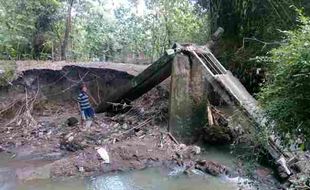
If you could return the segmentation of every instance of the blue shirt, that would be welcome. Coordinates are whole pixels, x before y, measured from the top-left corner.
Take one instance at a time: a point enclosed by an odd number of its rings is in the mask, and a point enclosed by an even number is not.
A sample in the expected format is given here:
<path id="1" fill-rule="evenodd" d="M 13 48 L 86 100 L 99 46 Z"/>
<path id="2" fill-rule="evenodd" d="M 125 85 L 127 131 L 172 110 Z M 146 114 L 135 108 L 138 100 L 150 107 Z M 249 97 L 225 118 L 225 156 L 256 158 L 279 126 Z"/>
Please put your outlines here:
<path id="1" fill-rule="evenodd" d="M 81 110 L 85 110 L 91 108 L 91 105 L 90 104 L 88 95 L 84 92 L 80 92 L 79 97 L 78 95 L 78 100 Z"/>

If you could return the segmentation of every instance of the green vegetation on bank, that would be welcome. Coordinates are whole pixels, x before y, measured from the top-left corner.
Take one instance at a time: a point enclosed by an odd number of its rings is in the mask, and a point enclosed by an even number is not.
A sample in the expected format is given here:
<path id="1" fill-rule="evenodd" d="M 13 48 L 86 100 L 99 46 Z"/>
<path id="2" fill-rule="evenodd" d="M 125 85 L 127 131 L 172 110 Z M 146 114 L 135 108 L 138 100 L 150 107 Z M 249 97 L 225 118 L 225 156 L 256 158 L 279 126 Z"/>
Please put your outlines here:
<path id="1" fill-rule="evenodd" d="M 298 15 L 295 10 L 295 8 L 304 9 L 306 14 L 310 14 L 310 5 L 309 0 L 223 0 L 213 0 L 209 1 L 203 0 L 198 0 L 203 7 L 210 7 L 211 15 L 211 21 L 212 30 L 216 30 L 218 26 L 224 27 L 225 31 L 222 42 L 219 46 L 219 50 L 218 57 L 223 64 L 236 75 L 251 93 L 259 93 L 261 85 L 264 81 L 264 73 L 258 74 L 256 69 L 261 68 L 263 72 L 266 68 L 262 63 L 254 62 L 251 58 L 264 55 L 273 48 L 277 47 L 282 40 L 284 35 L 279 30 L 290 30 L 296 28 Z"/>
<path id="2" fill-rule="evenodd" d="M 309 142 L 310 136 L 310 57 L 310 19 L 302 15 L 299 20 L 301 24 L 298 29 L 284 32 L 286 36 L 286 42 L 269 52 L 268 57 L 261 57 L 260 60 L 266 63 L 268 68 L 267 83 L 260 94 L 260 99 L 269 116 L 276 121 L 278 131 L 285 137 L 298 137 Z"/>

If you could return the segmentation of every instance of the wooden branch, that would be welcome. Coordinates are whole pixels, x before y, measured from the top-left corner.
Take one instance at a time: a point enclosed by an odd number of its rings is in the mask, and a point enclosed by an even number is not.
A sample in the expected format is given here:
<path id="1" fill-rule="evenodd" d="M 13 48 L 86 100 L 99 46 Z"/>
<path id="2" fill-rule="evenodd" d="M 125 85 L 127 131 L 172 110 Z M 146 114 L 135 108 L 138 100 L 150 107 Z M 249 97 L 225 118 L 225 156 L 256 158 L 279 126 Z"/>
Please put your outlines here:
<path id="1" fill-rule="evenodd" d="M 107 102 L 107 104 L 109 104 L 113 106 L 122 106 L 124 108 L 128 107 L 132 107 L 132 106 L 125 103 L 119 103 Z"/>
<path id="2" fill-rule="evenodd" d="M 213 126 L 214 124 L 214 122 L 211 108 L 209 107 L 211 106 L 207 106 L 208 118 L 208 120 L 209 126 Z"/>
<path id="3" fill-rule="evenodd" d="M 121 133 L 116 136 L 114 136 L 108 139 L 108 141 L 117 137 L 118 138 L 122 136 L 131 132 L 131 131 L 139 129 L 143 127 L 152 121 L 153 117 L 151 117 L 149 118 L 143 122 L 139 125 L 128 130 Z"/>
<path id="4" fill-rule="evenodd" d="M 88 95 L 96 106 L 98 106 L 98 103 L 97 102 L 90 93 L 87 93 Z"/>
<path id="5" fill-rule="evenodd" d="M 179 143 L 173 135 L 169 132 L 167 134 L 173 142 L 175 142 L 178 146 L 179 144 Z"/>
<path id="6" fill-rule="evenodd" d="M 245 42 L 248 41 L 253 41 L 263 44 L 262 50 L 266 48 L 267 45 L 280 45 L 284 43 L 284 42 L 275 41 L 273 42 L 268 42 L 261 40 L 260 40 L 255 37 L 250 37 L 252 38 L 246 37 L 244 37 L 243 40 L 242 47 L 238 49 L 237 53 L 238 51 L 239 53 L 239 51 L 244 49 L 245 45 Z"/>

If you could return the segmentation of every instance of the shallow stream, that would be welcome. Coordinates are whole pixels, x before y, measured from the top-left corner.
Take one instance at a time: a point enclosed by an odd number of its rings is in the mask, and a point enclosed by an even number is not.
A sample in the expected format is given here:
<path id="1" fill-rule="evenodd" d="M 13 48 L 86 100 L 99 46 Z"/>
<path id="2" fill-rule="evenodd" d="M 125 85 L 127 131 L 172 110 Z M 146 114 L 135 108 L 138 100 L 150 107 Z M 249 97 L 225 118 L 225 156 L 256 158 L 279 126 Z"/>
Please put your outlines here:
<path id="1" fill-rule="evenodd" d="M 207 176 L 192 176 L 190 177 L 182 175 L 174 176 L 170 176 L 168 172 L 158 168 L 144 170 L 118 174 L 112 174 L 89 178 L 83 179 L 74 179 L 62 181 L 52 181 L 48 180 L 34 181 L 30 183 L 26 183 L 22 184 L 14 182 L 12 183 L 6 182 L 6 185 L 2 185 L 1 190 L 143 190 L 141 189 L 150 190 L 189 190 L 216 189 L 223 190 L 238 189 L 238 185 L 234 182 L 230 182 L 224 179 Z"/>
<path id="2" fill-rule="evenodd" d="M 242 179 L 240 178 L 214 177 L 195 170 L 192 175 L 188 176 L 183 174 L 184 167 L 170 169 L 158 168 L 151 168 L 139 171 L 135 171 L 119 173 L 107 174 L 99 176 L 84 178 L 67 178 L 64 180 L 59 179 L 55 180 L 36 180 L 29 182 L 22 182 L 16 179 L 15 169 L 27 164 L 28 168 L 32 164 L 37 166 L 43 163 L 38 162 L 20 161 L 17 162 L 11 159 L 10 155 L 1 153 L 0 156 L 0 190 L 143 190 L 202 190 L 206 189 L 215 190 L 226 190 L 239 189 L 240 185 L 238 184 Z M 228 154 L 226 148 L 209 148 L 205 155 L 207 155 L 206 159 L 216 160 L 223 164 L 231 166 L 234 162 L 234 158 Z"/>

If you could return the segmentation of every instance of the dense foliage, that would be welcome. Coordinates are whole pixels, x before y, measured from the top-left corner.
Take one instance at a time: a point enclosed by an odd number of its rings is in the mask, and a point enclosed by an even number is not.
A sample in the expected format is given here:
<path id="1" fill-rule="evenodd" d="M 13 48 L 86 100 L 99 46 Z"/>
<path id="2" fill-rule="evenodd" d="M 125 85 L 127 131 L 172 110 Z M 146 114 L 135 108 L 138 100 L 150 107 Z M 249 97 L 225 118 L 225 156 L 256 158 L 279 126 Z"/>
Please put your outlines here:
<path id="1" fill-rule="evenodd" d="M 175 42 L 186 42 L 205 43 L 209 36 L 208 15 L 198 11 L 195 7 L 195 3 L 189 1 L 177 0 L 173 1 L 165 0 L 149 0 L 141 5 L 143 1 L 129 0 L 125 3 L 114 4 L 119 1 L 89 0 L 29 0 L 25 1 L 15 0 L 10 1 L 0 0 L 0 51 L 2 55 L 2 59 L 9 56 L 15 59 L 67 59 L 84 60 L 97 59 L 106 60 L 127 61 L 122 59 L 130 54 L 133 57 L 148 59 L 155 59 L 160 55 Z"/>
<path id="2" fill-rule="evenodd" d="M 260 60 L 268 63 L 269 74 L 268 75 L 268 82 L 260 94 L 260 98 L 269 115 L 276 121 L 279 130 L 284 136 L 289 134 L 295 137 L 300 137 L 305 140 L 310 138 L 310 59 L 310 19 L 301 15 L 301 25 L 299 29 L 285 32 L 286 38 L 287 41 L 279 47 L 269 52 L 270 57 L 261 58 Z"/>
<path id="3" fill-rule="evenodd" d="M 52 26 L 55 20 L 57 19 L 55 14 L 60 4 L 56 1 L 24 1 L 14 0 L 10 1 L 0 0 L 0 51 L 3 57 L 7 57 L 10 56 L 19 59 L 25 57 L 33 57 L 29 55 L 32 54 L 34 58 L 40 52 L 44 52 L 49 50 L 44 49 L 46 40 L 44 40 L 53 37 L 50 35 L 53 30 Z"/>
<path id="4" fill-rule="evenodd" d="M 279 31 L 292 29 L 297 26 L 296 19 L 298 15 L 296 13 L 295 8 L 304 8 L 308 15 L 310 11 L 310 5 L 308 0 L 222 0 L 210 0 L 210 2 L 205 0 L 197 0 L 201 5 L 209 9 L 211 13 L 212 30 L 215 30 L 219 26 L 224 28 L 225 32 L 218 57 L 222 63 L 236 75 L 252 94 L 259 92 L 261 83 L 264 81 L 264 73 L 258 74 L 256 68 L 262 68 L 262 72 L 265 70 L 264 65 L 251 60 L 254 56 L 264 55 L 273 48 L 277 47 L 282 40 L 283 34 Z"/>

